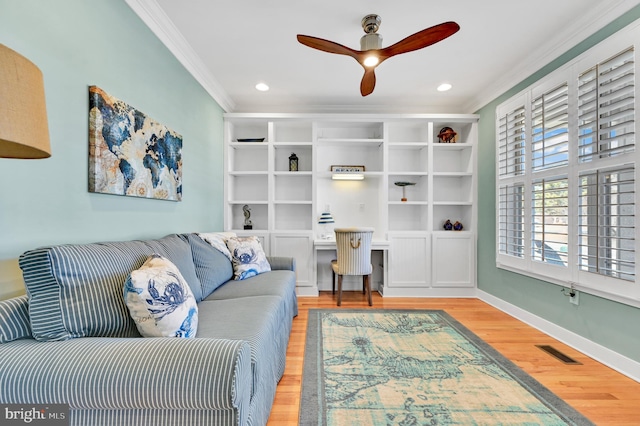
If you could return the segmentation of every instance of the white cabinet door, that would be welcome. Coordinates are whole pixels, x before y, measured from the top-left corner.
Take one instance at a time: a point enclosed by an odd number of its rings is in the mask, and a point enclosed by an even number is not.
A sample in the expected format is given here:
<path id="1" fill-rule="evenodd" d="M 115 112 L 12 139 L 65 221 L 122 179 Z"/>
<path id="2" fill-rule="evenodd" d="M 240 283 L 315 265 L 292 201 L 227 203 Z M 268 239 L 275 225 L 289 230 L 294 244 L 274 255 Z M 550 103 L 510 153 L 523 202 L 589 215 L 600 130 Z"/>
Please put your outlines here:
<path id="1" fill-rule="evenodd" d="M 465 232 L 447 231 L 449 232 L 440 232 L 433 235 L 433 287 L 475 287 L 475 238 L 473 233 Z"/>
<path id="2" fill-rule="evenodd" d="M 270 236 L 271 248 L 270 252 L 272 256 L 282 256 L 295 258 L 296 264 L 296 285 L 299 287 L 309 287 L 315 284 L 315 279 L 312 280 L 313 238 L 311 233 L 272 233 Z"/>
<path id="3" fill-rule="evenodd" d="M 430 274 L 429 271 L 431 263 L 429 237 L 427 233 L 413 232 L 408 233 L 389 233 L 390 247 L 388 256 L 389 264 L 388 268 L 389 288 L 418 287 L 428 287 Z"/>

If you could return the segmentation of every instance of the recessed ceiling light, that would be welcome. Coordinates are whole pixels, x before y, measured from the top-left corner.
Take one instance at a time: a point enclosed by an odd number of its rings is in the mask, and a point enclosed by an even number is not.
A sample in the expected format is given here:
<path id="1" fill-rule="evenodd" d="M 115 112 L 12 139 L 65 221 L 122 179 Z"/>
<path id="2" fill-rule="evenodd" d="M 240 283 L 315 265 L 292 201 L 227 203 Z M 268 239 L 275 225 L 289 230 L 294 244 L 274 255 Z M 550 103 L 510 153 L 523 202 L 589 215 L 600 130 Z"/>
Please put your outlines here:
<path id="1" fill-rule="evenodd" d="M 452 85 L 448 83 L 441 83 L 437 88 L 437 90 L 442 92 L 450 90 L 452 87 Z"/>
<path id="2" fill-rule="evenodd" d="M 269 90 L 269 86 L 265 83 L 261 82 L 257 84 L 256 84 L 255 88 L 260 91 L 267 91 Z"/>

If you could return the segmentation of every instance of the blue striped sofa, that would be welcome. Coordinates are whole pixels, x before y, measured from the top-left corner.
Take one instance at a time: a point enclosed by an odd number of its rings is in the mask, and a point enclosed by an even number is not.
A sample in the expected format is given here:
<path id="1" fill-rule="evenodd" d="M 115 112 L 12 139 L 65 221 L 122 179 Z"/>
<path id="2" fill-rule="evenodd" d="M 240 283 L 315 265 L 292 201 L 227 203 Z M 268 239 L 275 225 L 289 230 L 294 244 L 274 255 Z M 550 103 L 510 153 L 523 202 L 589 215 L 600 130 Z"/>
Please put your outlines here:
<path id="1" fill-rule="evenodd" d="M 290 258 L 268 258 L 272 270 L 241 281 L 234 281 L 232 265 L 227 257 L 194 234 L 173 234 L 160 239 L 51 246 L 28 251 L 19 260 L 28 294 L 0 302 L 0 404 L 70 404 L 70 425 L 265 425 L 268 419 L 277 384 L 284 372 L 286 351 L 293 320 L 298 311 L 295 289 L 295 261 Z M 141 338 L 123 300 L 123 285 L 130 272 L 140 267 L 152 252 L 170 259 L 178 267 L 198 301 L 198 331 L 195 339 Z"/>

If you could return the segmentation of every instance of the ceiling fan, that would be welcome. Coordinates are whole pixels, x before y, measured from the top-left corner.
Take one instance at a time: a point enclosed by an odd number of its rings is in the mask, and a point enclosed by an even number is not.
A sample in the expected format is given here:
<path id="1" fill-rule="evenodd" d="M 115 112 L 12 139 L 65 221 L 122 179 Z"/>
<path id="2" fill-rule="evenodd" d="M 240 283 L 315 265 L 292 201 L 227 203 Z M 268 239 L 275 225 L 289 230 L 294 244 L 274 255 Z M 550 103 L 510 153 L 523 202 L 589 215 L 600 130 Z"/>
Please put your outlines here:
<path id="1" fill-rule="evenodd" d="M 376 80 L 374 69 L 385 60 L 396 55 L 421 49 L 441 41 L 457 32 L 461 28 L 456 22 L 445 22 L 423 30 L 411 35 L 400 41 L 386 48 L 382 48 L 382 37 L 377 32 L 381 23 L 381 18 L 377 15 L 371 14 L 362 18 L 362 26 L 366 34 L 360 40 L 362 50 L 358 51 L 328 40 L 305 35 L 297 35 L 298 41 L 306 46 L 326 52 L 351 56 L 364 68 L 365 72 L 361 82 L 360 89 L 362 96 L 367 96 L 373 92 Z"/>

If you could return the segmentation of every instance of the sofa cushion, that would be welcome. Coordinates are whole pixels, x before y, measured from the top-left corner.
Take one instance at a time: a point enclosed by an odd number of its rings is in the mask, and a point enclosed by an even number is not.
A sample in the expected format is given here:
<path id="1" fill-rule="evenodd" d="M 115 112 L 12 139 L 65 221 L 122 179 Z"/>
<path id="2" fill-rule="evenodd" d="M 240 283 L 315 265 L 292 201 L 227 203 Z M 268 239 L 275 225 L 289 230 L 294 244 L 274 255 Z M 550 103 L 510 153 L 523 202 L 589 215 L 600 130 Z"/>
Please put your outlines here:
<path id="1" fill-rule="evenodd" d="M 28 297 L 25 295 L 9 299 L 0 301 L 0 343 L 4 343 L 19 339 L 32 337 L 30 323 L 28 313 Z"/>
<path id="2" fill-rule="evenodd" d="M 233 269 L 231 261 L 224 254 L 202 239 L 200 234 L 186 234 L 187 240 L 191 246 L 194 266 L 196 274 L 202 286 L 203 299 L 208 296 L 221 285 L 225 283 L 233 278 Z"/>
<path id="3" fill-rule="evenodd" d="M 256 236 L 250 236 L 248 237 L 232 237 L 227 240 L 227 245 L 231 253 L 235 280 L 242 280 L 271 270 L 270 266 L 259 240 Z"/>
<path id="4" fill-rule="evenodd" d="M 198 323 L 198 307 L 193 295 L 177 267 L 167 259 L 154 253 L 139 269 L 132 271 L 124 286 L 124 296 L 127 306 L 140 334 L 145 337 L 195 337 Z"/>
<path id="5" fill-rule="evenodd" d="M 152 253 L 157 253 L 172 261 L 178 268 L 198 301 L 202 298 L 201 285 L 196 275 L 189 244 L 176 235 L 170 235 L 157 240 L 114 242 L 52 246 L 28 251 L 21 255 L 19 260 L 29 297 L 29 313 L 33 337 L 39 340 L 64 340 L 76 337 L 130 337 L 139 335 L 122 297 L 122 288 L 130 272 L 140 267 Z"/>

